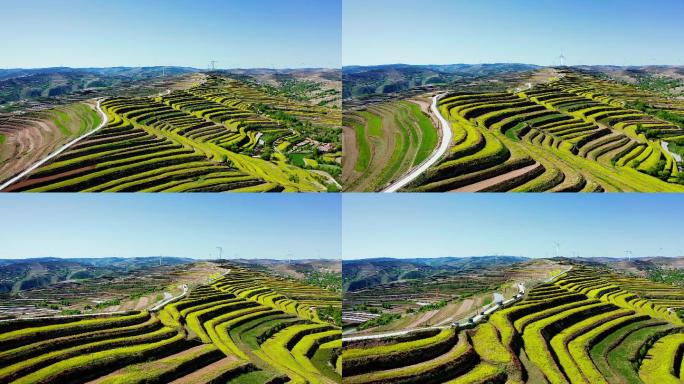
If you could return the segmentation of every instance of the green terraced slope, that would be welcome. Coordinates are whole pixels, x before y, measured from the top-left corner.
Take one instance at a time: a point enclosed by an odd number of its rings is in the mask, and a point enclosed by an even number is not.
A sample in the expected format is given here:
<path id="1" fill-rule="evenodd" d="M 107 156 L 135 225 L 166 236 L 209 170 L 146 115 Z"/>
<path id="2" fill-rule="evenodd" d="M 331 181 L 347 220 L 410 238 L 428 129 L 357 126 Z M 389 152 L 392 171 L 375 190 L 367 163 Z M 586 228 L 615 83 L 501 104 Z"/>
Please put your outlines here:
<path id="1" fill-rule="evenodd" d="M 494 312 L 485 322 L 473 328 L 462 326 L 435 328 L 430 332 L 420 330 L 409 334 L 366 341 L 360 340 L 343 341 L 342 366 L 346 383 L 541 383 L 661 383 L 681 383 L 684 378 L 681 370 L 684 345 L 684 324 L 673 309 L 684 307 L 684 293 L 681 289 L 637 278 L 623 276 L 605 269 L 575 265 L 570 271 L 557 277 L 553 282 L 541 284 L 528 291 L 523 300 Z M 673 297 L 665 306 L 661 300 L 666 297 Z"/>
<path id="2" fill-rule="evenodd" d="M 339 137 L 334 134 L 339 128 L 339 112 L 328 108 L 301 104 L 265 94 L 236 80 L 219 76 L 209 76 L 206 81 L 191 88 L 152 98 L 111 98 L 101 102 L 108 119 L 107 126 L 73 146 L 7 189 L 11 191 L 100 192 L 167 191 L 171 192 L 274 191 L 325 191 L 338 188 L 333 177 L 341 172 L 338 164 L 340 155 Z"/>
<path id="3" fill-rule="evenodd" d="M 558 69 L 559 76 L 546 83 L 536 85 L 528 90 L 490 93 L 452 92 L 441 100 L 439 106 L 442 115 L 451 122 L 454 137 L 448 153 L 421 178 L 405 189 L 411 191 L 605 191 L 684 192 L 684 176 L 677 161 L 677 156 L 664 148 L 668 143 L 675 148 L 684 140 L 684 120 L 681 101 L 664 99 L 629 86 L 598 78 L 576 70 Z"/>
<path id="4" fill-rule="evenodd" d="M 315 307 L 341 306 L 339 295 L 294 281 L 228 265 L 228 273 L 211 284 L 192 289 L 188 295 L 165 306 L 160 312 L 136 311 L 106 315 L 61 317 L 32 320 L 3 321 L 0 330 L 0 383 L 12 383 L 211 383 L 336 383 L 342 380 L 336 365 L 341 348 L 341 328 L 320 318 Z"/>
<path id="5" fill-rule="evenodd" d="M 361 110 L 344 111 L 345 143 L 350 146 L 343 161 L 343 183 L 345 191 L 378 191 L 422 163 L 438 146 L 438 133 L 430 118 L 415 101 L 398 101 L 389 103 L 376 104 Z M 424 105 L 429 101 L 422 100 Z"/>

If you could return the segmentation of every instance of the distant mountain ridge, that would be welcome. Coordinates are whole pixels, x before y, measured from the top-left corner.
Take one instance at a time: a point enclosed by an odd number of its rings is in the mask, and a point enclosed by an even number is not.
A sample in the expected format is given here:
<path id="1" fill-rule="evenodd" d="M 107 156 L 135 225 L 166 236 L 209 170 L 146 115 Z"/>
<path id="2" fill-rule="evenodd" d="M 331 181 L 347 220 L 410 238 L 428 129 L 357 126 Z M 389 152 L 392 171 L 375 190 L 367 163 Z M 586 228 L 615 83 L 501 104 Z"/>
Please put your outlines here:
<path id="1" fill-rule="evenodd" d="M 142 256 L 140 257 L 108 257 L 86 258 L 70 258 L 48 257 L 44 257 L 17 259 L 0 259 L 0 266 L 6 265 L 28 263 L 77 263 L 98 266 L 123 265 L 127 264 L 129 265 L 136 264 L 140 265 L 151 264 L 159 264 L 160 256 Z M 169 256 L 161 256 L 164 263 L 173 264 L 180 264 L 198 261 L 192 258 L 188 258 Z"/>
<path id="2" fill-rule="evenodd" d="M 115 67 L 85 67 L 81 68 L 63 67 L 29 68 L 20 68 L 0 69 L 0 81 L 20 77 L 24 77 L 34 75 L 43 75 L 61 73 L 84 74 L 92 74 L 106 76 L 128 76 L 150 74 L 160 74 L 164 73 L 169 75 L 196 72 L 200 70 L 190 67 L 168 66 L 128 67 L 129 66 L 117 66 Z"/>
<path id="3" fill-rule="evenodd" d="M 344 89 L 343 98 L 363 98 L 375 95 L 400 92 L 414 88 L 435 85 L 446 85 L 462 80 L 469 80 L 499 75 L 519 73 L 547 68 L 539 65 L 520 63 L 490 63 L 486 64 L 444 64 L 426 65 L 394 64 L 374 65 L 368 66 L 352 65 L 342 67 Z M 684 80 L 684 65 L 631 65 L 627 66 L 607 65 L 578 65 L 570 67 L 596 74 L 602 74 L 621 80 L 633 83 L 644 77 L 663 76 L 679 80 Z"/>
<path id="4" fill-rule="evenodd" d="M 160 256 L 136 257 L 131 258 L 115 257 L 93 258 L 66 258 L 46 257 L 22 259 L 0 259 L 0 293 L 15 293 L 23 290 L 44 287 L 48 285 L 68 280 L 74 280 L 96 278 L 107 275 L 118 274 L 133 270 L 159 267 L 160 263 Z M 171 257 L 162 257 L 161 264 L 166 266 L 184 264 L 197 261 L 189 258 Z"/>
<path id="5" fill-rule="evenodd" d="M 532 260 L 526 257 L 512 256 L 480 256 L 476 257 L 449 257 L 400 259 L 390 258 L 377 258 L 353 260 L 343 260 L 342 264 L 343 284 L 344 289 L 349 291 L 368 288 L 380 284 L 409 279 L 419 279 L 445 272 L 454 271 L 462 271 L 470 269 L 481 269 L 505 266 Z"/>
<path id="6" fill-rule="evenodd" d="M 197 69 L 181 67 L 122 67 L 100 68 L 76 68 L 60 67 L 29 69 L 0 69 L 0 105 L 23 100 L 37 100 L 84 93 L 97 89 L 108 89 L 112 87 L 130 86 L 139 82 L 157 78 L 177 76 L 197 72 Z"/>
<path id="7" fill-rule="evenodd" d="M 369 66 L 346 66 L 342 67 L 343 97 L 360 97 L 372 95 L 398 92 L 421 86 L 440 84 L 448 84 L 460 79 L 494 75 L 504 73 L 522 72 L 541 68 L 537 65 L 514 63 L 495 63 L 491 64 L 464 64 L 430 65 L 393 64 Z"/>

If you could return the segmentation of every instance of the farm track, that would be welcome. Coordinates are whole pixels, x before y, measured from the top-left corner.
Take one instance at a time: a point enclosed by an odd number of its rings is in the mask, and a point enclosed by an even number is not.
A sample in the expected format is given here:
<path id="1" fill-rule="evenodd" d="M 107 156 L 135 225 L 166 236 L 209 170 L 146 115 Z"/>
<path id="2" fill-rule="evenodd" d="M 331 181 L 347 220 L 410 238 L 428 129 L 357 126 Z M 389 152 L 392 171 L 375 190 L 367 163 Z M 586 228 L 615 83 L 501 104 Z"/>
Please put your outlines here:
<path id="1" fill-rule="evenodd" d="M 218 381 L 236 383 L 268 382 L 317 383 L 326 384 L 340 381 L 337 359 L 341 348 L 341 330 L 318 315 L 314 307 L 340 306 L 339 295 L 297 282 L 238 267 L 231 267 L 230 272 L 212 283 L 194 288 L 185 295 L 167 304 L 157 312 L 136 311 L 88 317 L 52 318 L 6 321 L 0 334 L 0 382 L 32 383 L 43 382 L 96 383 L 132 383 L 153 382 L 208 383 Z"/>
<path id="2" fill-rule="evenodd" d="M 434 116 L 436 116 L 439 121 L 439 125 L 441 129 L 440 141 L 439 145 L 433 154 L 426 160 L 400 179 L 393 183 L 388 187 L 383 190 L 383 192 L 395 192 L 399 190 L 412 182 L 425 172 L 445 154 L 451 143 L 453 134 L 450 126 L 446 119 L 440 114 L 438 107 L 438 101 L 446 95 L 433 96 L 433 100 L 431 106 L 431 110 Z"/>
<path id="3" fill-rule="evenodd" d="M 582 383 L 651 382 L 676 383 L 684 381 L 680 367 L 683 361 L 679 352 L 684 346 L 683 321 L 667 308 L 684 308 L 684 293 L 681 289 L 638 278 L 622 276 L 603 269 L 581 266 L 575 267 L 527 291 L 523 300 L 483 318 L 484 322 L 471 329 L 437 328 L 431 333 L 420 331 L 394 332 L 381 335 L 344 338 L 346 345 L 342 355 L 345 378 L 354 383 L 382 383 L 397 380 L 419 383 L 537 383 L 543 381 L 551 383 Z M 458 370 L 449 361 L 460 361 Z"/>

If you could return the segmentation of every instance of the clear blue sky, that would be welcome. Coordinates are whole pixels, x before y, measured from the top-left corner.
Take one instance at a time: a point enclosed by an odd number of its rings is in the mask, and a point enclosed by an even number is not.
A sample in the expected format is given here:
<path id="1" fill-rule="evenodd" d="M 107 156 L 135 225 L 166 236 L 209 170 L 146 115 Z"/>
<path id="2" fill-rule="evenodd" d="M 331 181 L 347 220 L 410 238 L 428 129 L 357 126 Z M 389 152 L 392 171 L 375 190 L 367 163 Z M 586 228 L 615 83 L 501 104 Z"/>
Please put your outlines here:
<path id="1" fill-rule="evenodd" d="M 341 0 L 178 0 L 3 0 L 0 8 L 3 36 L 0 68 L 28 68 L 58 66 L 84 67 L 139 66 L 172 65 L 206 68 L 210 60 L 218 60 L 219 68 L 252 67 L 339 67 L 341 62 Z"/>
<path id="2" fill-rule="evenodd" d="M 569 65 L 605 64 L 628 65 L 659 64 L 684 64 L 684 29 L 681 24 L 684 13 L 684 1 L 676 0 L 450 0 L 343 0 L 343 65 L 370 65 L 394 63 L 430 64 L 516 62 L 543 65 L 557 64 L 561 49 Z"/>
<path id="3" fill-rule="evenodd" d="M 343 199 L 342 256 L 346 259 L 378 257 L 422 257 L 504 255 L 520 255 L 528 257 L 555 256 L 554 240 L 559 242 L 561 255 L 572 256 L 575 251 L 582 257 L 598 256 L 623 257 L 626 250 L 631 250 L 634 256 L 675 256 L 684 255 L 682 219 L 684 212 L 684 196 L 676 194 L 470 194 L 344 194 Z"/>
<path id="4" fill-rule="evenodd" d="M 160 255 L 203 258 L 216 255 L 216 246 L 223 246 L 225 257 L 264 258 L 308 258 L 339 258 L 341 245 L 340 194 L 1 194 L 0 201 L 2 243 L 0 247 L 0 258 L 54 257 L 153 256 Z"/>

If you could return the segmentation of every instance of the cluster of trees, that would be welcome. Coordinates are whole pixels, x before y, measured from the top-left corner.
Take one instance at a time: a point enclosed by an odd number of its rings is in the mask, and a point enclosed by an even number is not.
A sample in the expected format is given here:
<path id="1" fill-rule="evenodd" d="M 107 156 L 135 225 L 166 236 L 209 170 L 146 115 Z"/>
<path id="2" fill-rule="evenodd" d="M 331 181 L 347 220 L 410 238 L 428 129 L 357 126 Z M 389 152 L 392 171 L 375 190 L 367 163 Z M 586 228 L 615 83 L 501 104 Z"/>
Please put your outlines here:
<path id="1" fill-rule="evenodd" d="M 656 268 L 648 270 L 648 278 L 653 281 L 670 285 L 684 286 L 684 270 L 680 269 L 671 269 Z"/>
<path id="2" fill-rule="evenodd" d="M 358 304 L 353 306 L 353 310 L 356 311 L 362 311 L 374 314 L 379 314 L 381 311 L 377 308 L 369 306 L 368 304 L 364 302 L 363 304 Z"/>
<path id="3" fill-rule="evenodd" d="M 362 330 L 369 328 L 388 324 L 393 321 L 402 317 L 400 314 L 395 314 L 383 313 L 378 317 L 367 321 L 359 325 L 357 329 Z"/>
<path id="4" fill-rule="evenodd" d="M 653 108 L 642 100 L 636 100 L 625 105 L 626 108 L 633 109 L 649 114 L 658 118 L 675 124 L 679 126 L 684 128 L 684 116 L 665 110 Z"/>
<path id="5" fill-rule="evenodd" d="M 663 94 L 667 96 L 679 96 L 684 94 L 680 89 L 684 86 L 684 82 L 678 79 L 661 76 L 644 76 L 638 78 L 637 85 L 638 88 L 657 93 Z"/>
<path id="6" fill-rule="evenodd" d="M 342 288 L 342 277 L 341 273 L 327 272 L 312 271 L 307 273 L 306 274 L 306 280 L 307 284 L 316 286 L 335 292 L 341 292 Z"/>
<path id="7" fill-rule="evenodd" d="M 97 304 L 96 303 L 96 308 L 99 309 L 103 309 L 112 306 L 120 305 L 121 304 L 120 299 L 112 299 L 110 300 L 104 301 Z"/>
<path id="8" fill-rule="evenodd" d="M 342 326 L 342 311 L 340 307 L 334 307 L 331 305 L 323 308 L 317 308 L 317 313 L 319 318 L 326 320 L 331 321 L 338 326 Z"/>
<path id="9" fill-rule="evenodd" d="M 435 310 L 440 309 L 444 307 L 448 304 L 448 300 L 440 300 L 440 301 L 426 305 L 424 305 L 416 310 L 411 309 L 413 308 L 409 308 L 405 311 L 408 313 L 418 312 L 419 313 Z"/>
<path id="10" fill-rule="evenodd" d="M 287 98 L 301 102 L 308 102 L 313 96 L 317 92 L 321 90 L 321 84 L 310 80 L 295 80 L 289 79 L 281 82 L 279 86 L 275 86 L 268 84 L 261 84 L 261 90 L 262 90 L 270 95 L 279 96 L 283 96 Z"/>
<path id="11" fill-rule="evenodd" d="M 644 127 L 643 126 L 642 124 L 637 124 L 637 126 L 635 130 L 637 134 L 644 134 L 644 136 L 648 139 L 656 138 L 658 135 L 658 130 L 653 129 Z"/>

